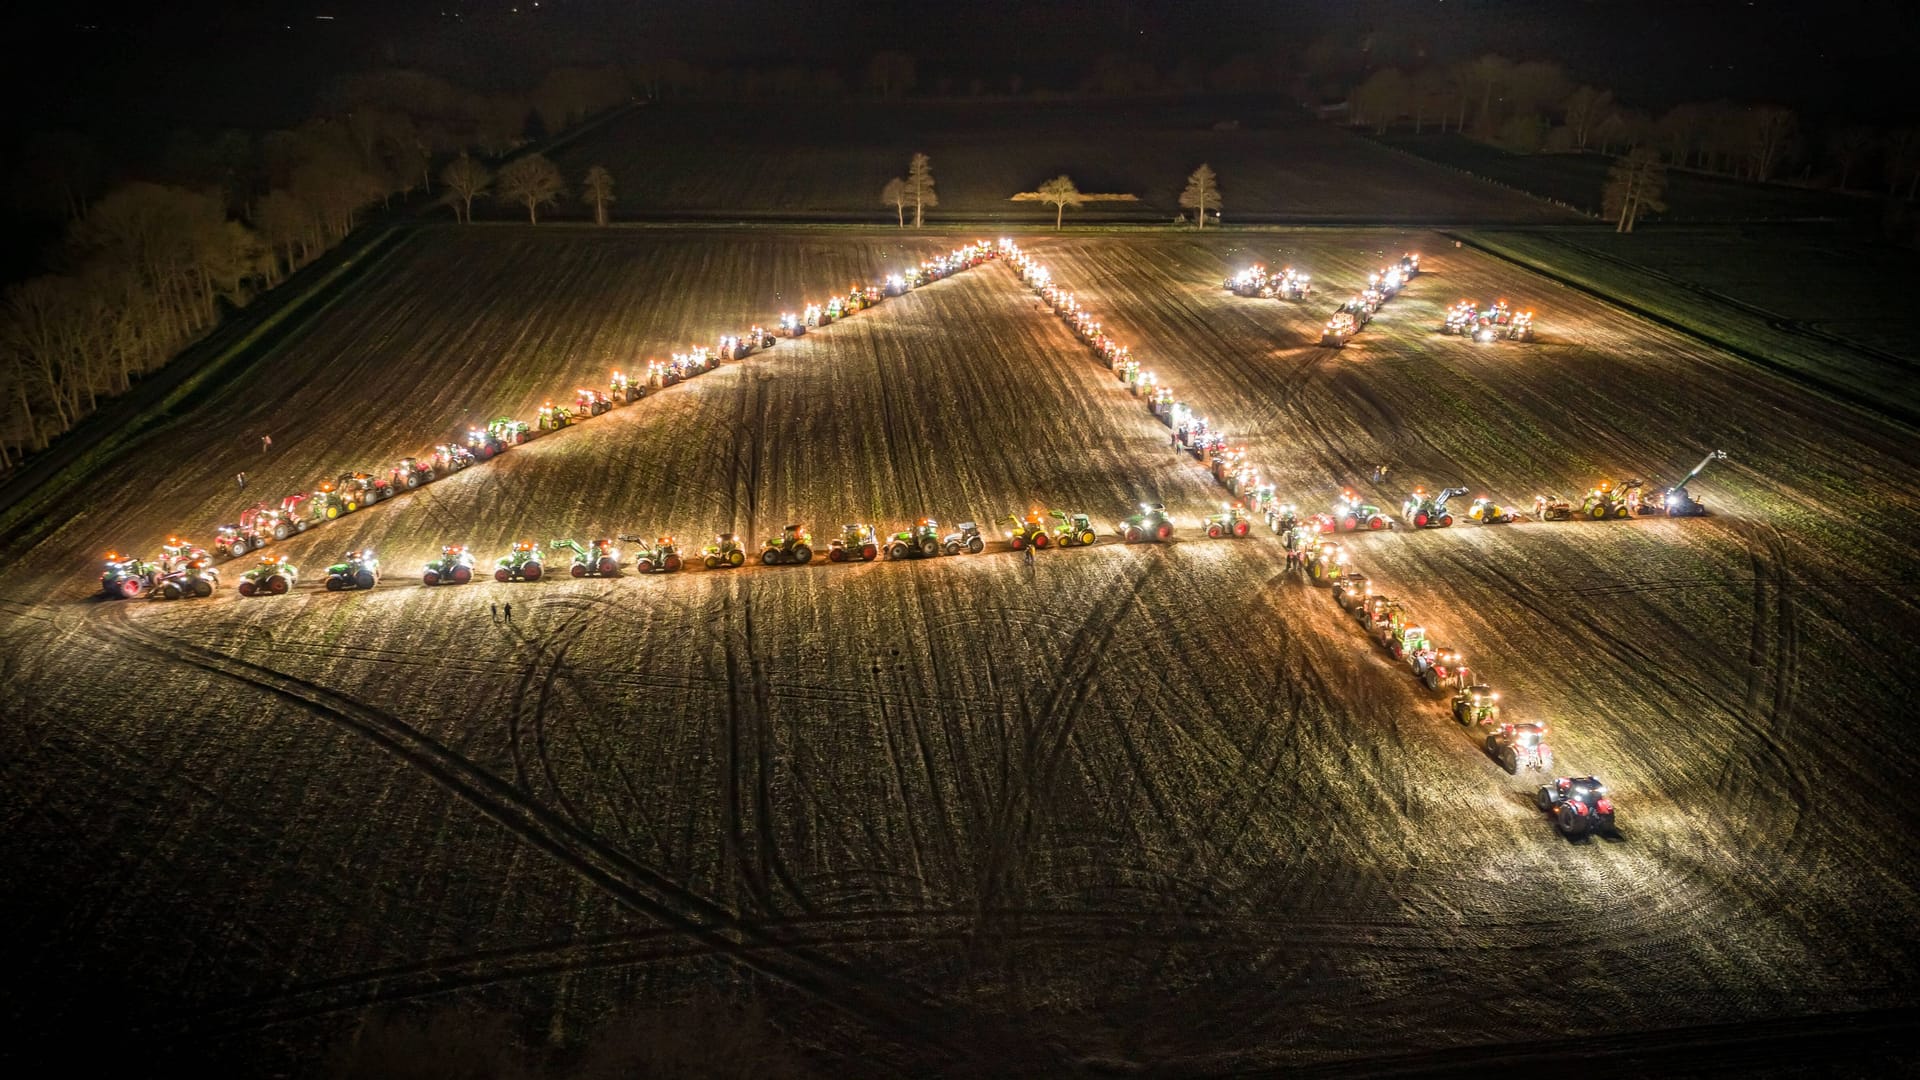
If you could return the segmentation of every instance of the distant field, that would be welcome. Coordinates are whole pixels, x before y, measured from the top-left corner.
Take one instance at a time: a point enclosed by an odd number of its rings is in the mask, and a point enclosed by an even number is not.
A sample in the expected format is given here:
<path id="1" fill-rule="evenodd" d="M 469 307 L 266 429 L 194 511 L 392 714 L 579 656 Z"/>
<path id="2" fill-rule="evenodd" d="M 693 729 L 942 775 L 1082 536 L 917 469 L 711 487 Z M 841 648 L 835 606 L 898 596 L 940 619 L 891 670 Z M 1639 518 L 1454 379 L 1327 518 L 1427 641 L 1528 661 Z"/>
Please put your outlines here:
<path id="1" fill-rule="evenodd" d="M 1461 169 L 1543 198 L 1552 199 L 1597 214 L 1606 175 L 1613 159 L 1599 154 L 1516 155 L 1460 136 L 1392 134 L 1379 141 L 1428 160 Z M 1744 221 L 1816 218 L 1874 219 L 1879 213 L 1878 201 L 1776 184 L 1751 183 L 1670 170 L 1665 200 L 1670 208 L 1660 219 L 1670 221 Z"/>
<path id="2" fill-rule="evenodd" d="M 1179 211 L 1176 198 L 1187 174 L 1204 161 L 1220 173 L 1227 222 L 1353 220 L 1370 223 L 1459 222 L 1540 223 L 1578 219 L 1534 199 L 1419 161 L 1275 106 L 1097 106 L 1024 102 L 1016 104 L 815 107 L 746 112 L 719 105 L 652 106 L 635 111 L 567 147 L 557 158 L 572 184 L 594 163 L 608 167 L 618 182 L 615 216 L 759 217 L 892 220 L 878 196 L 889 178 L 903 175 L 913 151 L 931 155 L 942 201 L 934 219 L 1024 222 L 1052 221 L 1052 208 L 1008 199 L 1064 172 L 1085 192 L 1135 194 L 1138 205 L 1107 204 L 1068 213 L 1068 221 L 1171 221 Z M 1213 130 L 1223 120 L 1239 121 L 1239 130 Z M 509 217 L 512 208 L 492 205 L 486 212 Z M 585 216 L 583 206 L 561 207 L 571 216 Z"/>

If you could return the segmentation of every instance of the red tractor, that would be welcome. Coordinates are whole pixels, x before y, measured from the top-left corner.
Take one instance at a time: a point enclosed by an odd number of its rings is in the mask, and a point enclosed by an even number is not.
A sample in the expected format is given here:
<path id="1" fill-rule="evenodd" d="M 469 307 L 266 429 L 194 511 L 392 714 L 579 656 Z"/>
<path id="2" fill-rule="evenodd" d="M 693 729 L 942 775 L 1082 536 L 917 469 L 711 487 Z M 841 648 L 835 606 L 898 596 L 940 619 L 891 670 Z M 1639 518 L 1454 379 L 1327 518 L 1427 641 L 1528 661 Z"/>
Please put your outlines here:
<path id="1" fill-rule="evenodd" d="M 432 482 L 436 477 L 431 463 L 412 457 L 405 457 L 390 472 L 392 486 L 397 489 L 411 490 L 423 484 Z"/>
<path id="2" fill-rule="evenodd" d="M 1524 769 L 1546 772 L 1552 768 L 1553 752 L 1545 741 L 1547 727 L 1538 723 L 1500 723 L 1484 737 L 1483 748 L 1510 776 Z"/>
<path id="3" fill-rule="evenodd" d="M 576 405 L 574 410 L 576 414 L 588 417 L 596 417 L 614 409 L 614 401 L 606 394 L 590 388 L 579 388 L 576 392 Z"/>
<path id="4" fill-rule="evenodd" d="M 1579 838 L 1594 832 L 1615 834 L 1615 808 L 1605 785 L 1596 776 L 1561 777 L 1539 788 L 1536 794 L 1536 805 L 1543 811 L 1553 815 L 1561 833 L 1570 838 Z"/>

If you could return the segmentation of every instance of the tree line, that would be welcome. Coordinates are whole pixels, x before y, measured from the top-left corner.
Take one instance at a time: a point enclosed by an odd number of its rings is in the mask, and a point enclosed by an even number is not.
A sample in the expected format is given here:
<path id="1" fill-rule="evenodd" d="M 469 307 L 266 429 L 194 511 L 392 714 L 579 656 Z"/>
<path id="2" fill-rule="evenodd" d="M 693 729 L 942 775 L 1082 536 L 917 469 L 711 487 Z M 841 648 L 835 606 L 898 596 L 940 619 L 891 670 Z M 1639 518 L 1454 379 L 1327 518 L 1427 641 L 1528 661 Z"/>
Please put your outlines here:
<path id="1" fill-rule="evenodd" d="M 45 259 L 46 272 L 6 287 L 0 298 L 0 470 L 9 469 L 90 414 L 102 398 L 125 391 L 216 324 L 226 309 L 237 309 L 342 241 L 371 209 L 419 194 L 448 196 L 434 184 L 461 162 L 485 172 L 472 155 L 492 158 L 631 98 L 632 89 L 618 68 L 562 68 L 524 94 L 476 93 L 417 71 L 380 71 L 344 77 L 324 94 L 318 115 L 292 129 L 267 132 L 176 133 L 157 157 L 108 184 L 99 146 L 66 131 L 33 137 L 23 148 L 15 194 L 19 206 L 61 218 L 61 234 Z M 560 194 L 558 184 L 547 194 L 538 164 L 511 162 L 501 169 L 500 197 L 533 208 Z M 611 177 L 587 178 L 601 219 L 612 196 Z"/>

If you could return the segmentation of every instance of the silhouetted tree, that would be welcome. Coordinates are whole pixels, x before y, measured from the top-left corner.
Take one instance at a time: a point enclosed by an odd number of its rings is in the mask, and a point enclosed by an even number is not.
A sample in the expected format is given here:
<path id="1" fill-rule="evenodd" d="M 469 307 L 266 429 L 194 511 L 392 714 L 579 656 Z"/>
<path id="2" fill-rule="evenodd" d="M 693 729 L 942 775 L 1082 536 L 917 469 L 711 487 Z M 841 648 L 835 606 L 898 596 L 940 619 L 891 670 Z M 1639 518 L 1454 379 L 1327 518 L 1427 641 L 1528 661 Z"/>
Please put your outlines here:
<path id="1" fill-rule="evenodd" d="M 1043 202 L 1056 206 L 1056 229 L 1061 228 L 1064 210 L 1067 206 L 1078 207 L 1084 204 L 1084 197 L 1069 176 L 1061 175 L 1047 181 L 1037 190 Z"/>
<path id="2" fill-rule="evenodd" d="M 1563 115 L 1575 146 L 1580 149 L 1586 149 L 1598 128 L 1613 108 L 1611 92 L 1583 85 L 1567 96 L 1563 105 Z"/>
<path id="3" fill-rule="evenodd" d="M 455 211 L 457 220 L 464 223 L 472 223 L 471 211 L 473 200 L 488 190 L 493 180 L 491 172 L 463 153 L 442 170 L 441 181 L 447 192 L 446 199 Z"/>
<path id="4" fill-rule="evenodd" d="M 1382 134 L 1403 113 L 1410 110 L 1411 84 L 1406 75 L 1397 68 L 1385 68 L 1375 72 L 1350 94 L 1351 119 L 1356 124 L 1369 125 Z"/>
<path id="5" fill-rule="evenodd" d="M 1880 142 L 1873 129 L 1860 126 L 1849 126 L 1838 130 L 1829 138 L 1828 153 L 1839 170 L 1837 186 L 1842 190 L 1846 189 L 1854 169 Z"/>
<path id="6" fill-rule="evenodd" d="M 1752 111 L 1748 126 L 1749 138 L 1748 157 L 1750 172 L 1754 179 L 1765 181 L 1772 179 L 1778 168 L 1790 153 L 1797 137 L 1798 123 L 1796 115 L 1788 109 L 1777 107 L 1762 107 Z"/>
<path id="7" fill-rule="evenodd" d="M 1462 82 L 1480 100 L 1475 120 L 1476 130 L 1485 136 L 1494 132 L 1493 107 L 1495 94 L 1512 79 L 1515 66 L 1510 60 L 1496 54 L 1485 54 L 1461 68 Z"/>
<path id="8" fill-rule="evenodd" d="M 1197 211 L 1199 227 L 1204 228 L 1209 210 L 1220 210 L 1222 203 L 1215 173 L 1208 164 L 1203 164 L 1190 174 L 1185 187 L 1179 197 L 1179 205 Z"/>
<path id="9" fill-rule="evenodd" d="M 554 205 L 564 192 L 563 180 L 559 170 L 551 161 L 541 154 L 533 153 L 513 160 L 502 167 L 496 179 L 496 198 L 503 202 L 519 203 L 527 209 L 530 223 L 537 224 L 538 207 Z"/>
<path id="10" fill-rule="evenodd" d="M 916 210 L 915 219 L 916 228 L 923 227 L 924 210 L 937 207 L 939 203 L 928 155 L 916 152 L 911 158 L 907 183 L 912 195 Z"/>
<path id="11" fill-rule="evenodd" d="M 895 206 L 899 227 L 904 228 L 904 206 L 912 197 L 906 180 L 897 177 L 888 181 L 884 188 L 881 197 L 884 205 Z"/>
<path id="12" fill-rule="evenodd" d="M 1616 232 L 1631 233 L 1642 212 L 1661 212 L 1667 208 L 1662 199 L 1666 181 L 1664 168 L 1656 151 L 1649 147 L 1642 147 L 1616 162 L 1610 169 L 1603 193 L 1603 208 L 1607 217 L 1616 220 Z"/>
<path id="13" fill-rule="evenodd" d="M 584 179 L 583 190 L 583 200 L 594 208 L 596 224 L 603 226 L 608 224 L 607 204 L 614 201 L 613 189 L 614 180 L 609 171 L 602 166 L 597 165 L 590 167 Z"/>

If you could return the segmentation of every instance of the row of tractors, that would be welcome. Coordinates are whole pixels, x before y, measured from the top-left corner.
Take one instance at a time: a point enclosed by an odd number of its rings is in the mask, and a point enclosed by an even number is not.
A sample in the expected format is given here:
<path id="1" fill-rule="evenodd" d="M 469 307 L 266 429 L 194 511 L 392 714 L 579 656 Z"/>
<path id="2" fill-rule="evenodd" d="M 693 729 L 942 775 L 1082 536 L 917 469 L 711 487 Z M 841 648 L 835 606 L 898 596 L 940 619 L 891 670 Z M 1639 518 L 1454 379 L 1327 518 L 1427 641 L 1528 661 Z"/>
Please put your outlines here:
<path id="1" fill-rule="evenodd" d="M 1382 305 L 1394 296 L 1419 273 L 1419 255 L 1412 253 L 1403 255 L 1398 261 L 1370 274 L 1366 287 L 1339 307 L 1323 327 L 1320 344 L 1325 347 L 1344 348 L 1350 339 L 1368 324 Z"/>
<path id="2" fill-rule="evenodd" d="M 719 338 L 713 346 L 697 346 L 633 373 L 612 371 L 606 391 L 580 387 L 571 405 L 544 402 L 532 422 L 502 416 L 467 431 L 464 441 L 439 444 L 429 454 L 406 457 L 385 470 L 350 470 L 313 487 L 245 508 L 234 521 L 217 526 L 212 554 L 193 546 L 198 558 L 163 557 L 151 561 L 110 551 L 101 581 L 102 594 L 111 597 L 205 597 L 218 588 L 221 579 L 213 558 L 235 559 L 463 470 L 540 437 L 603 414 L 718 367 L 723 360 L 741 360 L 758 350 L 773 348 L 780 337 L 797 337 L 911 290 L 995 258 L 999 249 L 985 241 L 963 246 L 868 286 L 852 286 L 847 292 L 781 315 L 773 329 L 754 326 Z M 264 558 L 237 587 L 244 593 L 281 594 L 295 585 L 294 571 L 277 560 Z M 355 583 L 376 570 L 356 569 L 350 560 L 329 574 Z M 458 569 L 450 566 L 441 580 L 452 580 Z"/>
<path id="3" fill-rule="evenodd" d="M 1310 296 L 1313 290 L 1310 276 L 1289 266 L 1277 271 L 1269 271 L 1262 265 L 1256 264 L 1229 277 L 1222 282 L 1222 287 L 1237 296 L 1249 298 L 1302 300 Z"/>
<path id="4" fill-rule="evenodd" d="M 1479 343 L 1489 343 L 1501 340 L 1531 342 L 1534 338 L 1534 313 L 1530 311 L 1515 311 L 1504 298 L 1496 301 L 1491 307 L 1483 308 L 1474 300 L 1464 299 L 1448 308 L 1440 330 L 1441 334 L 1468 337 Z"/>

